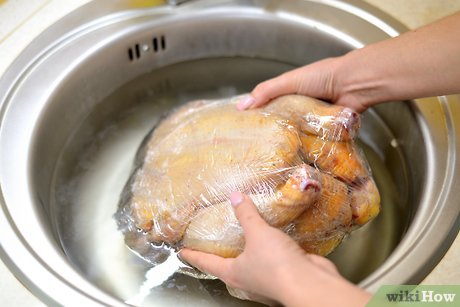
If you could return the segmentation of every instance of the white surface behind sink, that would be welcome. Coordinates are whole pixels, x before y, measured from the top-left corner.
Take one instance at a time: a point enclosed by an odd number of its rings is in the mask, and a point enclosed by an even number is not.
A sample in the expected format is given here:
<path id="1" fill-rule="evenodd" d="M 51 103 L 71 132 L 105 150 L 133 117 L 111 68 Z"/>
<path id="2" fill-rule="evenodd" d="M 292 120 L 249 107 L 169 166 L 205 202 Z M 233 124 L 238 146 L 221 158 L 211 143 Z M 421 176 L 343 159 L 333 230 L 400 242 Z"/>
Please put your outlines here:
<path id="1" fill-rule="evenodd" d="M 38 35 L 57 20 L 76 8 L 91 0 L 16 0 L 4 1 L 0 0 L 0 76 L 4 72 L 18 54 Z M 460 10 L 460 0 L 366 0 L 370 3 L 391 15 L 411 28 L 415 28 Z M 17 280 L 9 271 L 5 265 L 0 260 L 0 306 L 45 306 L 25 288 Z M 460 235 L 456 240 L 441 262 L 425 280 L 425 284 L 460 284 Z"/>

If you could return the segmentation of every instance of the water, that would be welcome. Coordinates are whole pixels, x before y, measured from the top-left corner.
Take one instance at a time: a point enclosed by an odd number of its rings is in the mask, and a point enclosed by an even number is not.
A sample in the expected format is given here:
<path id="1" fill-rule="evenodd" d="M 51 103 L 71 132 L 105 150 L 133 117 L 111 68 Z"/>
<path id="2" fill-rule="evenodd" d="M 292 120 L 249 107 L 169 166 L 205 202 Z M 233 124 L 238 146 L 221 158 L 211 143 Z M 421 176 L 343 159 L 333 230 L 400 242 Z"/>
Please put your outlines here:
<path id="1" fill-rule="evenodd" d="M 133 81 L 122 87 L 100 104 L 75 133 L 63 151 L 56 171 L 53 190 L 55 194 L 54 214 L 56 218 L 55 227 L 65 253 L 78 270 L 97 286 L 121 300 L 140 306 L 253 306 L 258 304 L 238 300 L 228 294 L 224 284 L 217 280 L 200 280 L 173 272 L 182 264 L 173 256 L 161 265 L 152 269 L 142 260 L 127 248 L 112 216 L 116 210 L 120 194 L 129 176 L 136 151 L 143 138 L 168 110 L 185 102 L 194 99 L 229 96 L 247 92 L 257 83 L 292 68 L 288 65 L 269 61 L 236 58 L 205 60 L 180 64 L 154 72 Z M 396 190 L 385 167 L 385 156 L 363 143 L 362 146 L 372 166 L 375 178 L 382 195 L 382 214 L 373 222 L 352 234 L 331 256 L 341 272 L 352 281 L 358 282 L 381 264 L 395 247 L 402 235 L 399 218 L 401 205 L 396 195 Z M 389 146 L 395 150 L 384 154 L 398 156 L 397 148 Z M 373 121 L 371 114 L 367 120 Z"/>
<path id="2" fill-rule="evenodd" d="M 64 205 L 69 200 L 61 209 L 60 215 L 62 220 L 58 223 L 60 230 L 61 241 L 69 257 L 89 279 L 108 292 L 124 300 L 147 306 L 163 306 L 173 304 L 180 306 L 221 306 L 220 300 L 234 300 L 225 294 L 223 285 L 215 281 L 214 289 L 193 278 L 173 274 L 180 265 L 180 261 L 167 261 L 149 273 L 149 266 L 127 248 L 112 216 L 116 210 L 120 194 L 129 175 L 136 150 L 142 140 L 157 119 L 158 107 L 152 104 L 144 104 L 131 111 L 129 116 L 99 133 L 77 166 L 79 174 L 59 190 L 58 197 Z M 149 279 L 144 285 L 146 273 Z"/>

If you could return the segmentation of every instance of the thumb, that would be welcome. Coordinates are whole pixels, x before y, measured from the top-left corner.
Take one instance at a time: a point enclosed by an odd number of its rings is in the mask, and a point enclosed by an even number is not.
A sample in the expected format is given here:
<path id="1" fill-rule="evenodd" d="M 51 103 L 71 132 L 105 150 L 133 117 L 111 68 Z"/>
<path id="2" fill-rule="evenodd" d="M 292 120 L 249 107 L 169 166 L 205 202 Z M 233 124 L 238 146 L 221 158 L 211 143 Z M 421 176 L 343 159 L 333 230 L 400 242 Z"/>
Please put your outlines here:
<path id="1" fill-rule="evenodd" d="M 254 204 L 250 197 L 239 192 L 232 192 L 230 196 L 230 201 L 234 209 L 235 214 L 241 225 L 244 231 L 246 237 L 251 236 L 255 233 L 259 231 L 261 227 L 265 227 L 269 225 L 261 217 L 257 208 Z"/>

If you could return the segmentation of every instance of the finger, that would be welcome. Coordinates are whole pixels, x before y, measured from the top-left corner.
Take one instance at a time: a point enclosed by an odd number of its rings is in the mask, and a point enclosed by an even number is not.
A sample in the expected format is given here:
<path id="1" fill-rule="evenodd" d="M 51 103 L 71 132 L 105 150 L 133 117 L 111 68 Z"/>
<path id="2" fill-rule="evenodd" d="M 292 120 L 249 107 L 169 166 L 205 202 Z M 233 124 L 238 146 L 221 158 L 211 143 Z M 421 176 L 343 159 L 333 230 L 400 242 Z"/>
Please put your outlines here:
<path id="1" fill-rule="evenodd" d="M 294 70 L 269 80 L 263 82 L 257 85 L 253 90 L 251 94 L 254 99 L 254 103 L 249 108 L 255 108 L 263 105 L 267 103 L 271 100 L 277 97 L 288 94 L 294 94 L 298 92 L 296 76 L 296 71 Z"/>
<path id="2" fill-rule="evenodd" d="M 265 227 L 269 225 L 262 219 L 257 208 L 249 197 L 239 192 L 233 192 L 230 196 L 230 200 L 233 207 L 235 211 L 235 214 L 241 225 L 244 231 L 246 239 L 250 237 L 255 233 L 259 231 L 261 227 Z"/>
<path id="3" fill-rule="evenodd" d="M 267 103 L 271 100 L 277 97 L 282 95 L 296 93 L 297 91 L 296 84 L 299 82 L 296 82 L 296 75 L 295 71 L 291 71 L 283 74 L 277 77 L 270 79 L 259 84 L 255 87 L 251 93 L 243 98 L 236 106 L 238 110 L 244 110 L 258 107 L 263 105 Z"/>
<path id="4" fill-rule="evenodd" d="M 231 270 L 230 267 L 233 259 L 227 258 L 223 258 L 215 255 L 197 251 L 185 248 L 181 250 L 179 254 L 180 258 L 184 260 L 191 265 L 195 267 L 201 271 L 212 275 L 222 280 L 226 280 L 226 278 Z"/>

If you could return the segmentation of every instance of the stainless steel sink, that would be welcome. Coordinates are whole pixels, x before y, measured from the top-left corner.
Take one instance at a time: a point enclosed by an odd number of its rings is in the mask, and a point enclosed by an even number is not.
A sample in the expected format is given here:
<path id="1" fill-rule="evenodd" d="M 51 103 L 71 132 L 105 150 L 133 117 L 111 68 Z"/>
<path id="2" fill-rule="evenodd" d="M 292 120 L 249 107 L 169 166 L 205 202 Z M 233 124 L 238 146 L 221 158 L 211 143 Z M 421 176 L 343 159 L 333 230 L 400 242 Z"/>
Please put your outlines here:
<path id="1" fill-rule="evenodd" d="M 1 257 L 15 275 L 45 303 L 82 306 L 95 305 L 122 306 L 142 285 L 148 266 L 125 248 L 112 218 L 122 187 L 128 177 L 134 153 L 146 132 L 171 108 L 192 99 L 228 96 L 246 92 L 259 82 L 288 70 L 322 58 L 341 55 L 355 48 L 396 35 L 407 29 L 389 17 L 360 1 L 254 0 L 187 1 L 181 4 L 142 8 L 134 8 L 126 1 L 99 0 L 80 8 L 45 31 L 21 54 L 0 80 L 0 173 L 1 195 L 0 228 Z M 351 235 L 330 257 L 346 277 L 372 292 L 383 284 L 418 283 L 433 269 L 459 232 L 459 195 L 454 188 L 460 185 L 459 144 L 457 139 L 460 132 L 460 100 L 457 95 L 383 104 L 365 112 L 359 142 L 369 160 L 382 196 L 382 214 L 373 222 Z M 145 306 L 169 305 L 229 306 L 249 304 L 229 297 L 219 281 L 200 281 L 177 273 L 154 289 L 144 301 Z"/>

